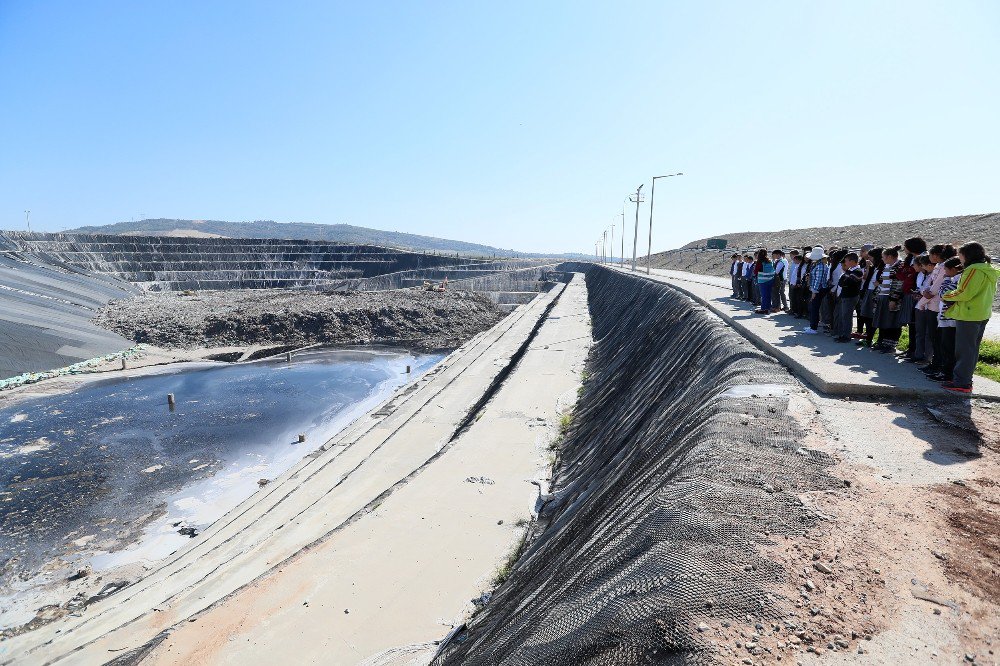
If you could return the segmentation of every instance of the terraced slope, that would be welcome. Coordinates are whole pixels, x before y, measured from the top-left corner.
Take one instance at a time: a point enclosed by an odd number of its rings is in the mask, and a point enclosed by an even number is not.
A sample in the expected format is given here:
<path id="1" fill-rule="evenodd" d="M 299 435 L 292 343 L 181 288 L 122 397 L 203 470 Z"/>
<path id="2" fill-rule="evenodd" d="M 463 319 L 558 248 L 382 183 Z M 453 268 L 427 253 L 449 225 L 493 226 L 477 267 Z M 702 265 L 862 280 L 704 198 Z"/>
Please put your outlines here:
<path id="1" fill-rule="evenodd" d="M 451 266 L 459 261 L 456 257 L 424 253 L 372 245 L 359 245 L 313 241 L 270 239 L 127 237 L 103 235 L 0 233 L 0 248 L 13 252 L 38 257 L 55 264 L 63 264 L 98 275 L 117 277 L 152 291 L 174 291 L 192 289 L 263 289 L 309 287 L 350 288 L 350 281 L 406 270 Z"/>

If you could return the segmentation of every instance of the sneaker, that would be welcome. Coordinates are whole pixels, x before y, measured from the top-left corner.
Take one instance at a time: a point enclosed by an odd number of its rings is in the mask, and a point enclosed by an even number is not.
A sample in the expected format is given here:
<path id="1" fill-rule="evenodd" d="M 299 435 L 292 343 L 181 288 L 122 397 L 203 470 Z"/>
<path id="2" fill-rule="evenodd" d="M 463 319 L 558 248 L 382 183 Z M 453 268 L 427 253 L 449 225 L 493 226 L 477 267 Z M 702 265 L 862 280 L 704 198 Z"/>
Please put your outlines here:
<path id="1" fill-rule="evenodd" d="M 920 371 L 929 376 L 932 375 L 941 373 L 940 369 L 936 368 L 931 365 L 929 365 L 919 369 Z"/>
<path id="2" fill-rule="evenodd" d="M 809 327 L 805 327 L 807 328 L 802 329 L 802 333 L 807 334 L 814 335 L 818 334 L 818 331 Z"/>
<path id="3" fill-rule="evenodd" d="M 953 392 L 962 393 L 972 393 L 972 385 L 965 386 L 956 384 L 952 381 L 942 383 L 942 388 Z"/>
<path id="4" fill-rule="evenodd" d="M 865 338 L 864 334 L 860 333 L 853 333 L 849 336 L 853 339 L 857 340 Z"/>
<path id="5" fill-rule="evenodd" d="M 852 339 L 851 338 L 847 336 L 838 336 L 834 338 L 834 341 L 838 343 L 844 343 L 848 342 Z"/>
<path id="6" fill-rule="evenodd" d="M 755 314 L 759 314 L 764 315 L 769 314 L 769 311 L 761 310 L 762 309 L 758 309 L 754 311 Z"/>

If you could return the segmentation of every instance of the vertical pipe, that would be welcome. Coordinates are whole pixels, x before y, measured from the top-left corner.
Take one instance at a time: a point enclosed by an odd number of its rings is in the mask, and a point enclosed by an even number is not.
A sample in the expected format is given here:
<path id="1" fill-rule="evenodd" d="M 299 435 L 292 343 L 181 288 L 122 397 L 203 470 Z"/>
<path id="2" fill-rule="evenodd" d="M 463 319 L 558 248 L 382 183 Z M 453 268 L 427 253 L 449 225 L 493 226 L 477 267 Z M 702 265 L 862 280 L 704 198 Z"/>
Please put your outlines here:
<path id="1" fill-rule="evenodd" d="M 637 189 L 635 194 L 636 200 L 635 222 L 634 233 L 633 253 L 632 270 L 634 273 L 636 269 L 637 249 L 638 218 L 639 212 L 639 203 L 641 190 L 644 185 L 640 185 Z"/>

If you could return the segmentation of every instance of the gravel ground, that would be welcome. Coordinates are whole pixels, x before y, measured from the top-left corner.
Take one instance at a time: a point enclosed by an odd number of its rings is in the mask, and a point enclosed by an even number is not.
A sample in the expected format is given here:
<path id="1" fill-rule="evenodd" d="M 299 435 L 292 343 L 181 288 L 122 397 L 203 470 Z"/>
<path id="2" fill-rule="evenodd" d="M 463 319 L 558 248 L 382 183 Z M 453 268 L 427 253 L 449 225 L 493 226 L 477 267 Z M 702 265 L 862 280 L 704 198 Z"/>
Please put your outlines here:
<path id="1" fill-rule="evenodd" d="M 420 350 L 437 350 L 457 347 L 476 334 L 491 327 L 504 316 L 494 304 L 482 296 L 458 292 L 439 293 L 420 291 L 348 293 L 325 293 L 284 290 L 245 290 L 241 291 L 206 291 L 188 295 L 177 293 L 150 293 L 134 298 L 113 301 L 99 311 L 94 321 L 99 325 L 137 342 L 176 348 L 274 343 L 279 344 L 397 344 Z"/>

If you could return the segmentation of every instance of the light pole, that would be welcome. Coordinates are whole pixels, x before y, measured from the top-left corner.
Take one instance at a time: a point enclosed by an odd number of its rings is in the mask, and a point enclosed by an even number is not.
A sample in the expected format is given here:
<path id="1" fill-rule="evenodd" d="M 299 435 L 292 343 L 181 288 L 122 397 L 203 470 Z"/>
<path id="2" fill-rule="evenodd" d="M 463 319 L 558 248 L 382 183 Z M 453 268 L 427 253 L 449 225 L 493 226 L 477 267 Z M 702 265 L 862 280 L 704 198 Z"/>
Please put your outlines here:
<path id="1" fill-rule="evenodd" d="M 632 271 L 635 272 L 636 268 L 637 246 L 637 236 L 638 224 L 639 204 L 641 201 L 641 191 L 645 184 L 638 185 L 638 187 L 634 195 L 630 195 L 629 200 L 636 202 L 635 222 L 634 235 L 633 250 Z"/>
<path id="2" fill-rule="evenodd" d="M 607 230 L 604 230 L 602 234 L 602 255 L 603 263 L 606 264 L 607 262 Z"/>
<path id="3" fill-rule="evenodd" d="M 30 233 L 30 210 L 25 210 L 26 220 L 27 232 Z"/>
<path id="4" fill-rule="evenodd" d="M 622 221 L 621 245 L 620 264 L 622 267 L 624 264 L 624 260 L 625 240 L 624 236 L 625 232 L 625 221 L 624 202 L 623 204 L 623 211 L 621 215 Z"/>
<path id="5" fill-rule="evenodd" d="M 654 177 L 652 183 L 650 205 L 649 232 L 647 254 L 647 275 L 649 275 L 651 270 L 651 235 L 653 216 L 653 209 L 655 193 L 655 181 L 658 179 L 684 175 L 682 171 L 678 173 Z"/>
<path id="6" fill-rule="evenodd" d="M 611 244 L 607 247 L 611 247 L 611 265 L 613 266 L 615 262 L 615 224 L 613 221 L 611 224 Z"/>

